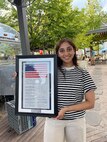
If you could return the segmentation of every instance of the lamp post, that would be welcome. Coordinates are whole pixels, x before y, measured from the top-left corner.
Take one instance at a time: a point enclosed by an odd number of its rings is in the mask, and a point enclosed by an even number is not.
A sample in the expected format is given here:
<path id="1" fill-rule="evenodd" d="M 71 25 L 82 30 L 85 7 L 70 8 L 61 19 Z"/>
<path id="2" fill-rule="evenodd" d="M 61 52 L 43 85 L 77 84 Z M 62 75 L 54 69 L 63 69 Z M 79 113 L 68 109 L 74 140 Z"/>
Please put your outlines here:
<path id="1" fill-rule="evenodd" d="M 26 17 L 26 11 L 25 0 L 7 0 L 16 6 L 17 8 L 18 16 L 19 26 L 20 34 L 21 42 L 22 54 L 25 55 L 29 55 L 30 53 L 30 47 L 28 35 L 28 29 Z"/>

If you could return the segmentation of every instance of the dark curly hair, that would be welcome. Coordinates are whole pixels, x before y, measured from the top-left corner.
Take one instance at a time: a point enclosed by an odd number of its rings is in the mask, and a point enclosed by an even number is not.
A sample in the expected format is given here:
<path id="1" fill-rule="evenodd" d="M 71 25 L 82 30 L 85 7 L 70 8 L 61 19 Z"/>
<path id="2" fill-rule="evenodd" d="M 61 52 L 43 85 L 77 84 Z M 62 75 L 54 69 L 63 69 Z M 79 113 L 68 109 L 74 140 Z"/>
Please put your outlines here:
<path id="1" fill-rule="evenodd" d="M 62 43 L 66 42 L 70 44 L 73 48 L 75 52 L 73 59 L 74 60 L 72 60 L 74 65 L 77 66 L 78 66 L 77 60 L 76 51 L 77 47 L 75 45 L 70 39 L 65 38 L 63 39 L 62 39 L 57 43 L 55 47 L 55 51 L 57 55 L 57 66 L 60 68 L 62 66 L 63 62 L 58 56 L 58 51 Z"/>

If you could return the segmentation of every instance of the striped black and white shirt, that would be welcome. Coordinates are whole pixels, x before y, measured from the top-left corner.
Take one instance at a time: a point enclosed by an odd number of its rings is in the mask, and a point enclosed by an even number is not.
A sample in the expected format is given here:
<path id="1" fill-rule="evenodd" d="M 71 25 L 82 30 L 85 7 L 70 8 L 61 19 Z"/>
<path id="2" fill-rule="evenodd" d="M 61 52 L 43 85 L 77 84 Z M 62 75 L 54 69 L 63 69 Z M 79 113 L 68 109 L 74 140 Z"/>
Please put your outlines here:
<path id="1" fill-rule="evenodd" d="M 92 89 L 95 90 L 96 88 L 96 87 L 93 80 L 90 75 L 87 71 L 81 68 L 73 66 L 74 67 L 68 68 L 62 68 L 60 71 L 58 68 L 58 112 L 61 108 L 72 105 L 77 104 L 83 101 L 85 93 Z M 66 120 L 71 120 L 79 118 L 84 116 L 85 112 L 85 110 L 80 110 L 82 111 L 78 111 L 66 112 L 64 118 Z"/>

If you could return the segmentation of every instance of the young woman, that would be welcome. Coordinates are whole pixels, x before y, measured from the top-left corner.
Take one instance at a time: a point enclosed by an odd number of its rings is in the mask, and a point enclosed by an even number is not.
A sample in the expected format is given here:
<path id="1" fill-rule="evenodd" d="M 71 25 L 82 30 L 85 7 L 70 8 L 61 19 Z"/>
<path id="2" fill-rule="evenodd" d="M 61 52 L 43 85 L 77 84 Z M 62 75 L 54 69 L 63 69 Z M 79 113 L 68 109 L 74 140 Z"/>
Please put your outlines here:
<path id="1" fill-rule="evenodd" d="M 89 73 L 85 70 L 79 67 L 77 63 L 76 51 L 76 47 L 72 41 L 68 39 L 62 39 L 57 43 L 56 48 L 56 52 L 58 59 L 58 64 L 57 62 L 58 68 L 58 115 L 54 118 L 46 118 L 44 130 L 44 142 L 86 142 L 86 124 L 84 114 L 85 116 L 85 110 L 90 109 L 94 107 L 95 100 L 95 96 L 94 91 L 96 87 Z"/>

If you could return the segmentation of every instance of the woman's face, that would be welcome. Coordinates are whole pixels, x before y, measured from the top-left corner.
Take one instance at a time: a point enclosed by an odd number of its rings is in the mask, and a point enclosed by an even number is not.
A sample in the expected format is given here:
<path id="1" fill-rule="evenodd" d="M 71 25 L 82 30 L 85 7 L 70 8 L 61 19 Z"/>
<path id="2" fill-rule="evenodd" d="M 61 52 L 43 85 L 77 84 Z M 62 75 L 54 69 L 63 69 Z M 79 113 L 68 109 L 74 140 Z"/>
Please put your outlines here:
<path id="1" fill-rule="evenodd" d="M 63 66 L 69 67 L 73 66 L 73 64 L 72 60 L 74 56 L 75 52 L 73 48 L 68 42 L 63 42 L 65 43 L 62 43 L 58 51 L 58 56 L 63 62 Z"/>

